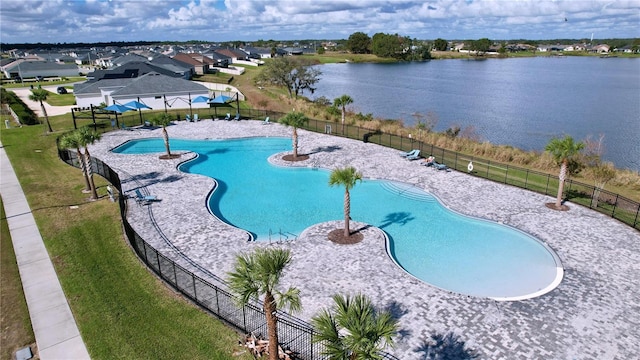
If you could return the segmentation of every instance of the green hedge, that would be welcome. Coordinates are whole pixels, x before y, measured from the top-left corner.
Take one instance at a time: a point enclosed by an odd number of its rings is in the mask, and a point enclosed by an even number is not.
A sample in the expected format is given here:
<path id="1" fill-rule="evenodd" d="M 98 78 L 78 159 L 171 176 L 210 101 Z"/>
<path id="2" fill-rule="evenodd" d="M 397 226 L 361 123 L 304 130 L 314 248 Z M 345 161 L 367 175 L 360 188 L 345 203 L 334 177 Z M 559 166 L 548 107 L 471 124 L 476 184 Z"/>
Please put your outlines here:
<path id="1" fill-rule="evenodd" d="M 19 118 L 22 124 L 28 125 L 32 125 L 39 124 L 38 117 L 14 92 L 8 91 L 4 88 L 0 88 L 0 97 L 2 104 L 7 103 L 10 107 L 16 114 Z"/>

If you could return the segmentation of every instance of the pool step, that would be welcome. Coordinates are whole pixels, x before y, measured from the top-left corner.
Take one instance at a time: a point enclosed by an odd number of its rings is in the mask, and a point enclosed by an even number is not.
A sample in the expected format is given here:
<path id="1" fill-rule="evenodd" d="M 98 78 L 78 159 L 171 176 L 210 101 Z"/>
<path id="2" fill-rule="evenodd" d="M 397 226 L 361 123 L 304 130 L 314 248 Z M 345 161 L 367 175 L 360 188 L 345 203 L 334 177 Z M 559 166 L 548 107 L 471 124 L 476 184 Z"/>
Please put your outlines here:
<path id="1" fill-rule="evenodd" d="M 414 186 L 400 183 L 392 182 L 381 182 L 381 187 L 386 190 L 392 193 L 400 196 L 406 198 L 418 201 L 427 202 L 433 202 L 438 201 L 432 195 L 425 191 Z"/>

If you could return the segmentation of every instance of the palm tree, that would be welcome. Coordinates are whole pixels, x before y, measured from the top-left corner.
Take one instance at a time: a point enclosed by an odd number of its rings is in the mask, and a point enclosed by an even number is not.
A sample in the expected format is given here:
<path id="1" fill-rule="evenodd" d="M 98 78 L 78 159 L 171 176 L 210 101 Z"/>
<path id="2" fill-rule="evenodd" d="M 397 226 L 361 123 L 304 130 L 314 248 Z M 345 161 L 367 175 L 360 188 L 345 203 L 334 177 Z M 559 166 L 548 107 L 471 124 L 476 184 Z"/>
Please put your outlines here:
<path id="1" fill-rule="evenodd" d="M 346 111 L 346 106 L 353 103 L 354 102 L 352 98 L 348 95 L 345 94 L 340 97 L 334 99 L 334 105 L 341 108 L 342 122 L 342 130 L 344 134 L 345 117 Z"/>
<path id="2" fill-rule="evenodd" d="M 237 255 L 234 271 L 229 273 L 229 283 L 231 290 L 239 296 L 239 303 L 244 306 L 252 299 L 257 299 L 263 295 L 263 307 L 267 321 L 269 360 L 275 360 L 279 359 L 277 324 L 277 309 L 287 307 L 292 311 L 298 311 L 302 308 L 298 289 L 290 288 L 284 293 L 277 290 L 283 270 L 291 261 L 290 250 L 275 248 L 264 249 L 259 247 L 253 253 Z"/>
<path id="3" fill-rule="evenodd" d="M 325 348 L 323 354 L 329 356 L 330 359 L 351 360 L 370 359 L 382 359 L 380 352 L 387 346 L 393 346 L 393 337 L 398 331 L 397 320 L 388 312 L 377 312 L 368 298 L 361 293 L 352 297 L 348 296 L 334 295 L 333 313 L 325 309 L 311 319 L 318 335 L 313 342 L 324 342 Z"/>
<path id="4" fill-rule="evenodd" d="M 48 129 L 48 132 L 53 132 L 52 128 L 50 124 L 47 112 L 43 102 L 47 99 L 49 93 L 47 90 L 41 89 L 33 89 L 31 95 L 29 95 L 29 99 L 33 101 L 38 101 L 40 104 L 43 114 L 45 118 Z"/>
<path id="5" fill-rule="evenodd" d="M 166 129 L 166 126 L 170 124 L 173 118 L 170 114 L 164 113 L 161 114 L 154 118 L 153 122 L 157 125 L 162 126 L 162 133 L 164 141 L 166 152 L 167 150 L 167 157 L 171 157 L 169 141 L 168 133 Z"/>
<path id="6" fill-rule="evenodd" d="M 294 160 L 298 155 L 298 138 L 297 129 L 303 126 L 308 122 L 308 118 L 301 112 L 295 112 L 295 111 L 287 114 L 281 119 L 278 122 L 284 125 L 293 127 L 292 142 L 293 140 L 293 154 Z"/>
<path id="7" fill-rule="evenodd" d="M 77 130 L 79 142 L 80 145 L 84 147 L 84 155 L 85 167 L 89 180 L 91 191 L 91 199 L 95 200 L 98 199 L 97 191 L 95 185 L 93 178 L 93 174 L 91 164 L 91 157 L 89 152 L 88 145 L 92 144 L 99 140 L 100 140 L 100 135 L 96 132 L 92 130 L 87 126 L 86 126 Z"/>
<path id="8" fill-rule="evenodd" d="M 563 139 L 555 138 L 551 139 L 549 143 L 545 146 L 545 151 L 548 151 L 552 155 L 554 159 L 561 167 L 559 175 L 559 184 L 555 207 L 560 210 L 562 204 L 561 204 L 565 178 L 566 178 L 567 168 L 570 160 L 584 148 L 584 143 L 580 142 L 574 142 L 573 138 L 567 135 Z"/>
<path id="9" fill-rule="evenodd" d="M 345 187 L 344 204 L 344 213 L 345 219 L 344 234 L 345 238 L 350 236 L 349 222 L 350 216 L 350 195 L 349 191 L 353 188 L 358 181 L 362 181 L 362 174 L 356 171 L 355 167 L 345 167 L 345 168 L 333 170 L 330 175 L 329 182 L 329 186 L 340 185 Z"/>
<path id="10" fill-rule="evenodd" d="M 60 148 L 67 149 L 75 149 L 77 156 L 80 168 L 82 172 L 85 182 L 85 191 L 91 191 L 91 187 L 84 160 L 83 155 L 81 151 L 81 144 L 78 131 L 75 131 L 64 134 L 60 139 L 59 144 Z"/>

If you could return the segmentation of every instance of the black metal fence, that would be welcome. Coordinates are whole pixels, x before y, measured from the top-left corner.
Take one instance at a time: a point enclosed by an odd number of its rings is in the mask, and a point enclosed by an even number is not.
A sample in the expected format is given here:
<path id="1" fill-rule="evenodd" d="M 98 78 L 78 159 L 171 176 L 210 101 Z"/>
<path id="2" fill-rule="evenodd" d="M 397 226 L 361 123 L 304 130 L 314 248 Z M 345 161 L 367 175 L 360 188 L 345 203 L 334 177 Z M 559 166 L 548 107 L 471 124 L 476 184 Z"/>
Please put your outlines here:
<path id="1" fill-rule="evenodd" d="M 92 169 L 95 174 L 99 174 L 112 184 L 121 195 L 118 199 L 125 234 L 131 245 L 140 259 L 163 280 L 189 299 L 236 329 L 245 333 L 252 333 L 257 336 L 261 335 L 266 338 L 268 333 L 265 314 L 259 303 L 250 303 L 239 307 L 237 297 L 222 287 L 214 285 L 178 264 L 173 260 L 162 254 L 140 236 L 136 232 L 127 220 L 127 197 L 123 196 L 122 187 L 118 174 L 100 160 L 92 156 Z M 278 332 L 279 342 L 284 349 L 293 351 L 296 359 L 329 359 L 322 354 L 323 344 L 312 342 L 316 331 L 307 323 L 286 313 L 278 313 Z M 75 167 L 79 167 L 77 154 L 71 151 L 58 149 L 59 157 L 66 163 Z M 392 354 L 382 353 L 385 359 L 397 359 Z"/>
<path id="2" fill-rule="evenodd" d="M 351 125 L 343 125 L 334 122 L 311 119 L 305 129 L 316 132 L 323 133 L 360 140 L 404 151 L 419 149 L 424 156 L 432 155 L 438 163 L 443 163 L 450 168 L 467 173 L 471 175 L 522 188 L 555 197 L 560 179 L 556 176 L 485 159 L 440 148 L 409 137 L 385 133 Z M 608 215 L 628 225 L 640 230 L 640 203 L 615 193 L 569 179 L 565 183 L 564 199 L 579 204 Z M 469 163 L 473 164 L 473 170 L 469 172 Z"/>

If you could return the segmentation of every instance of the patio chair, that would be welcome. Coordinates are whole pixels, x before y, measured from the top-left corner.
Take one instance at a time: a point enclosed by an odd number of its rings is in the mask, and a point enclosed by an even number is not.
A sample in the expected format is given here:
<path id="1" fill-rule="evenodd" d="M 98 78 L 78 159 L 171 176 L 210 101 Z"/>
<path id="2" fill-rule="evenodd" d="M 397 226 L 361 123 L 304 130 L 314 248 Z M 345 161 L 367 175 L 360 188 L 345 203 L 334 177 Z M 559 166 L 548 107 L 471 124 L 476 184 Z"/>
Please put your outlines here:
<path id="1" fill-rule="evenodd" d="M 270 123 L 270 118 L 268 117 L 266 117 L 264 121 L 263 120 L 262 125 L 269 125 Z"/>
<path id="2" fill-rule="evenodd" d="M 123 123 L 121 125 L 121 129 L 124 130 L 130 131 L 134 130 L 132 128 L 127 126 Z"/>
<path id="3" fill-rule="evenodd" d="M 196 112 L 196 114 L 194 114 L 193 119 L 194 123 L 195 122 L 199 121 L 199 116 Z"/>
<path id="4" fill-rule="evenodd" d="M 231 120 L 231 116 L 230 113 L 227 113 L 225 118 L 223 119 L 226 120 Z"/>
<path id="5" fill-rule="evenodd" d="M 449 168 L 444 164 L 434 162 L 433 166 L 434 166 L 435 169 L 440 170 L 444 170 L 449 171 Z"/>
<path id="6" fill-rule="evenodd" d="M 415 160 L 420 158 L 420 150 L 415 150 L 414 154 L 406 157 L 407 160 Z"/>
<path id="7" fill-rule="evenodd" d="M 403 157 L 407 157 L 409 156 L 416 155 L 414 154 L 420 150 L 417 149 L 415 149 L 408 152 L 400 152 L 399 155 Z"/>
<path id="8" fill-rule="evenodd" d="M 189 114 L 186 114 L 185 119 L 186 120 L 184 121 L 191 122 L 191 118 Z"/>
<path id="9" fill-rule="evenodd" d="M 136 202 L 139 204 L 148 204 L 152 202 L 159 201 L 159 199 L 154 195 L 143 195 L 139 189 L 135 189 L 136 198 Z"/>
<path id="10" fill-rule="evenodd" d="M 240 115 L 241 114 L 237 113 L 234 119 L 238 121 L 240 120 Z"/>

